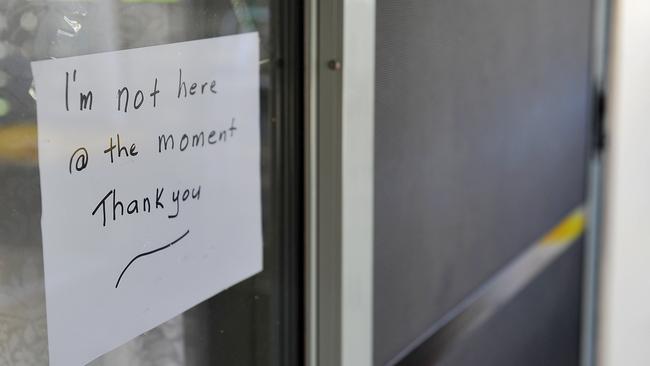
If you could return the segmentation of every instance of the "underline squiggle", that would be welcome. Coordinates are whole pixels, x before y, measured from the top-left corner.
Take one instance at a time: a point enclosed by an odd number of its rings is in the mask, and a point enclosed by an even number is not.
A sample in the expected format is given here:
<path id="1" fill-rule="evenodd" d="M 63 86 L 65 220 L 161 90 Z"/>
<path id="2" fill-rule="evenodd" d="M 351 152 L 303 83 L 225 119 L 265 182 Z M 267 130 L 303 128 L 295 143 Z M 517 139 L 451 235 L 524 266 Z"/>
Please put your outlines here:
<path id="1" fill-rule="evenodd" d="M 124 268 L 120 274 L 115 285 L 117 289 L 123 276 L 127 269 L 138 259 L 148 255 L 154 254 L 170 247 L 177 243 L 190 233 L 189 228 L 185 233 L 170 243 L 158 248 L 139 254 L 132 259 Z"/>

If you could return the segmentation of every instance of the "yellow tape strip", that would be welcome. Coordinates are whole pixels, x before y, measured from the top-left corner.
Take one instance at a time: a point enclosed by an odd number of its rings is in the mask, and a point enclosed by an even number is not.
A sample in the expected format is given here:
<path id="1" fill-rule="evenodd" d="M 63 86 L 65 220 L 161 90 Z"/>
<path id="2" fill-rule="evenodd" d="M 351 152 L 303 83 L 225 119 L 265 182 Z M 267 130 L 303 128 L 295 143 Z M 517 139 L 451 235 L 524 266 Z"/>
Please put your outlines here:
<path id="1" fill-rule="evenodd" d="M 586 220 L 584 209 L 581 207 L 576 209 L 566 217 L 542 238 L 539 244 L 542 245 L 566 245 L 571 243 L 577 239 L 584 232 Z"/>

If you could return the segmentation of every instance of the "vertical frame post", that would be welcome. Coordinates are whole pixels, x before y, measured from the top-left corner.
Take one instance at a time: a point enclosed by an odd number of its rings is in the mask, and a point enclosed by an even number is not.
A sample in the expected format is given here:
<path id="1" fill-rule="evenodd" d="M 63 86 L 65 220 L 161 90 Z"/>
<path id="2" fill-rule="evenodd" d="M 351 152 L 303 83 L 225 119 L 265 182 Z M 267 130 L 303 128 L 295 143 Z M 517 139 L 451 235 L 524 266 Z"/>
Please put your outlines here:
<path id="1" fill-rule="evenodd" d="M 372 365 L 373 271 L 374 96 L 375 0 L 352 0 L 318 1 L 310 0 L 306 7 L 307 28 L 306 43 L 306 92 L 306 140 L 307 165 L 306 169 L 307 203 L 306 211 L 307 223 L 307 302 L 306 362 L 310 365 Z"/>

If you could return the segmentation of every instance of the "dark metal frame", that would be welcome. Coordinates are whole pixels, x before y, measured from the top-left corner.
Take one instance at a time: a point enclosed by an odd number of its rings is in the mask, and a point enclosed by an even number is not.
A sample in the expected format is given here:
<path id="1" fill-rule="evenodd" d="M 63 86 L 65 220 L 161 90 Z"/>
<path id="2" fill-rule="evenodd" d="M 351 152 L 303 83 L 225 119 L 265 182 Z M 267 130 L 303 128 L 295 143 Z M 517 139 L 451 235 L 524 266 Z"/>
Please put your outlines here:
<path id="1" fill-rule="evenodd" d="M 303 61 L 303 5 L 301 1 L 291 2 L 273 1 L 271 6 L 274 17 L 272 21 L 275 54 L 272 57 L 274 96 L 272 111 L 271 129 L 273 138 L 272 185 L 272 202 L 274 222 L 270 231 L 279 244 L 282 267 L 278 270 L 279 275 L 278 288 L 273 289 L 278 293 L 277 313 L 279 317 L 279 337 L 272 352 L 278 352 L 278 358 L 283 366 L 303 365 L 304 353 L 303 341 L 304 337 L 304 223 L 303 140 Z"/>

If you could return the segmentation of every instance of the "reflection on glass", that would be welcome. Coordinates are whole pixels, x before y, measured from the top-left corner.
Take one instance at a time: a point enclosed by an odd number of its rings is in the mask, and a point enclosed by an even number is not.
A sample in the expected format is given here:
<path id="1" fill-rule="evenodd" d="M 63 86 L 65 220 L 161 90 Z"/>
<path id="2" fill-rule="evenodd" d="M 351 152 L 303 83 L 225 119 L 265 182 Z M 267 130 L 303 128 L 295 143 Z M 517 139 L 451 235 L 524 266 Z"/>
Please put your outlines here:
<path id="1" fill-rule="evenodd" d="M 126 49 L 254 31 L 259 32 L 261 39 L 260 49 L 262 60 L 271 59 L 270 13 L 268 0 L 143 0 L 62 2 L 48 1 L 7 0 L 0 4 L 0 365 L 47 365 L 47 340 L 40 219 L 40 193 L 37 158 L 35 101 L 39 95 L 33 87 L 29 61 Z M 279 256 L 271 254 L 278 248 L 265 234 L 265 272 L 241 283 L 94 361 L 92 365 L 262 365 L 277 364 L 278 321 L 277 276 Z M 271 64 L 264 61 L 261 70 L 262 155 L 264 223 L 268 222 L 270 147 L 270 137 L 264 122 L 270 119 L 267 108 L 271 84 Z"/>

